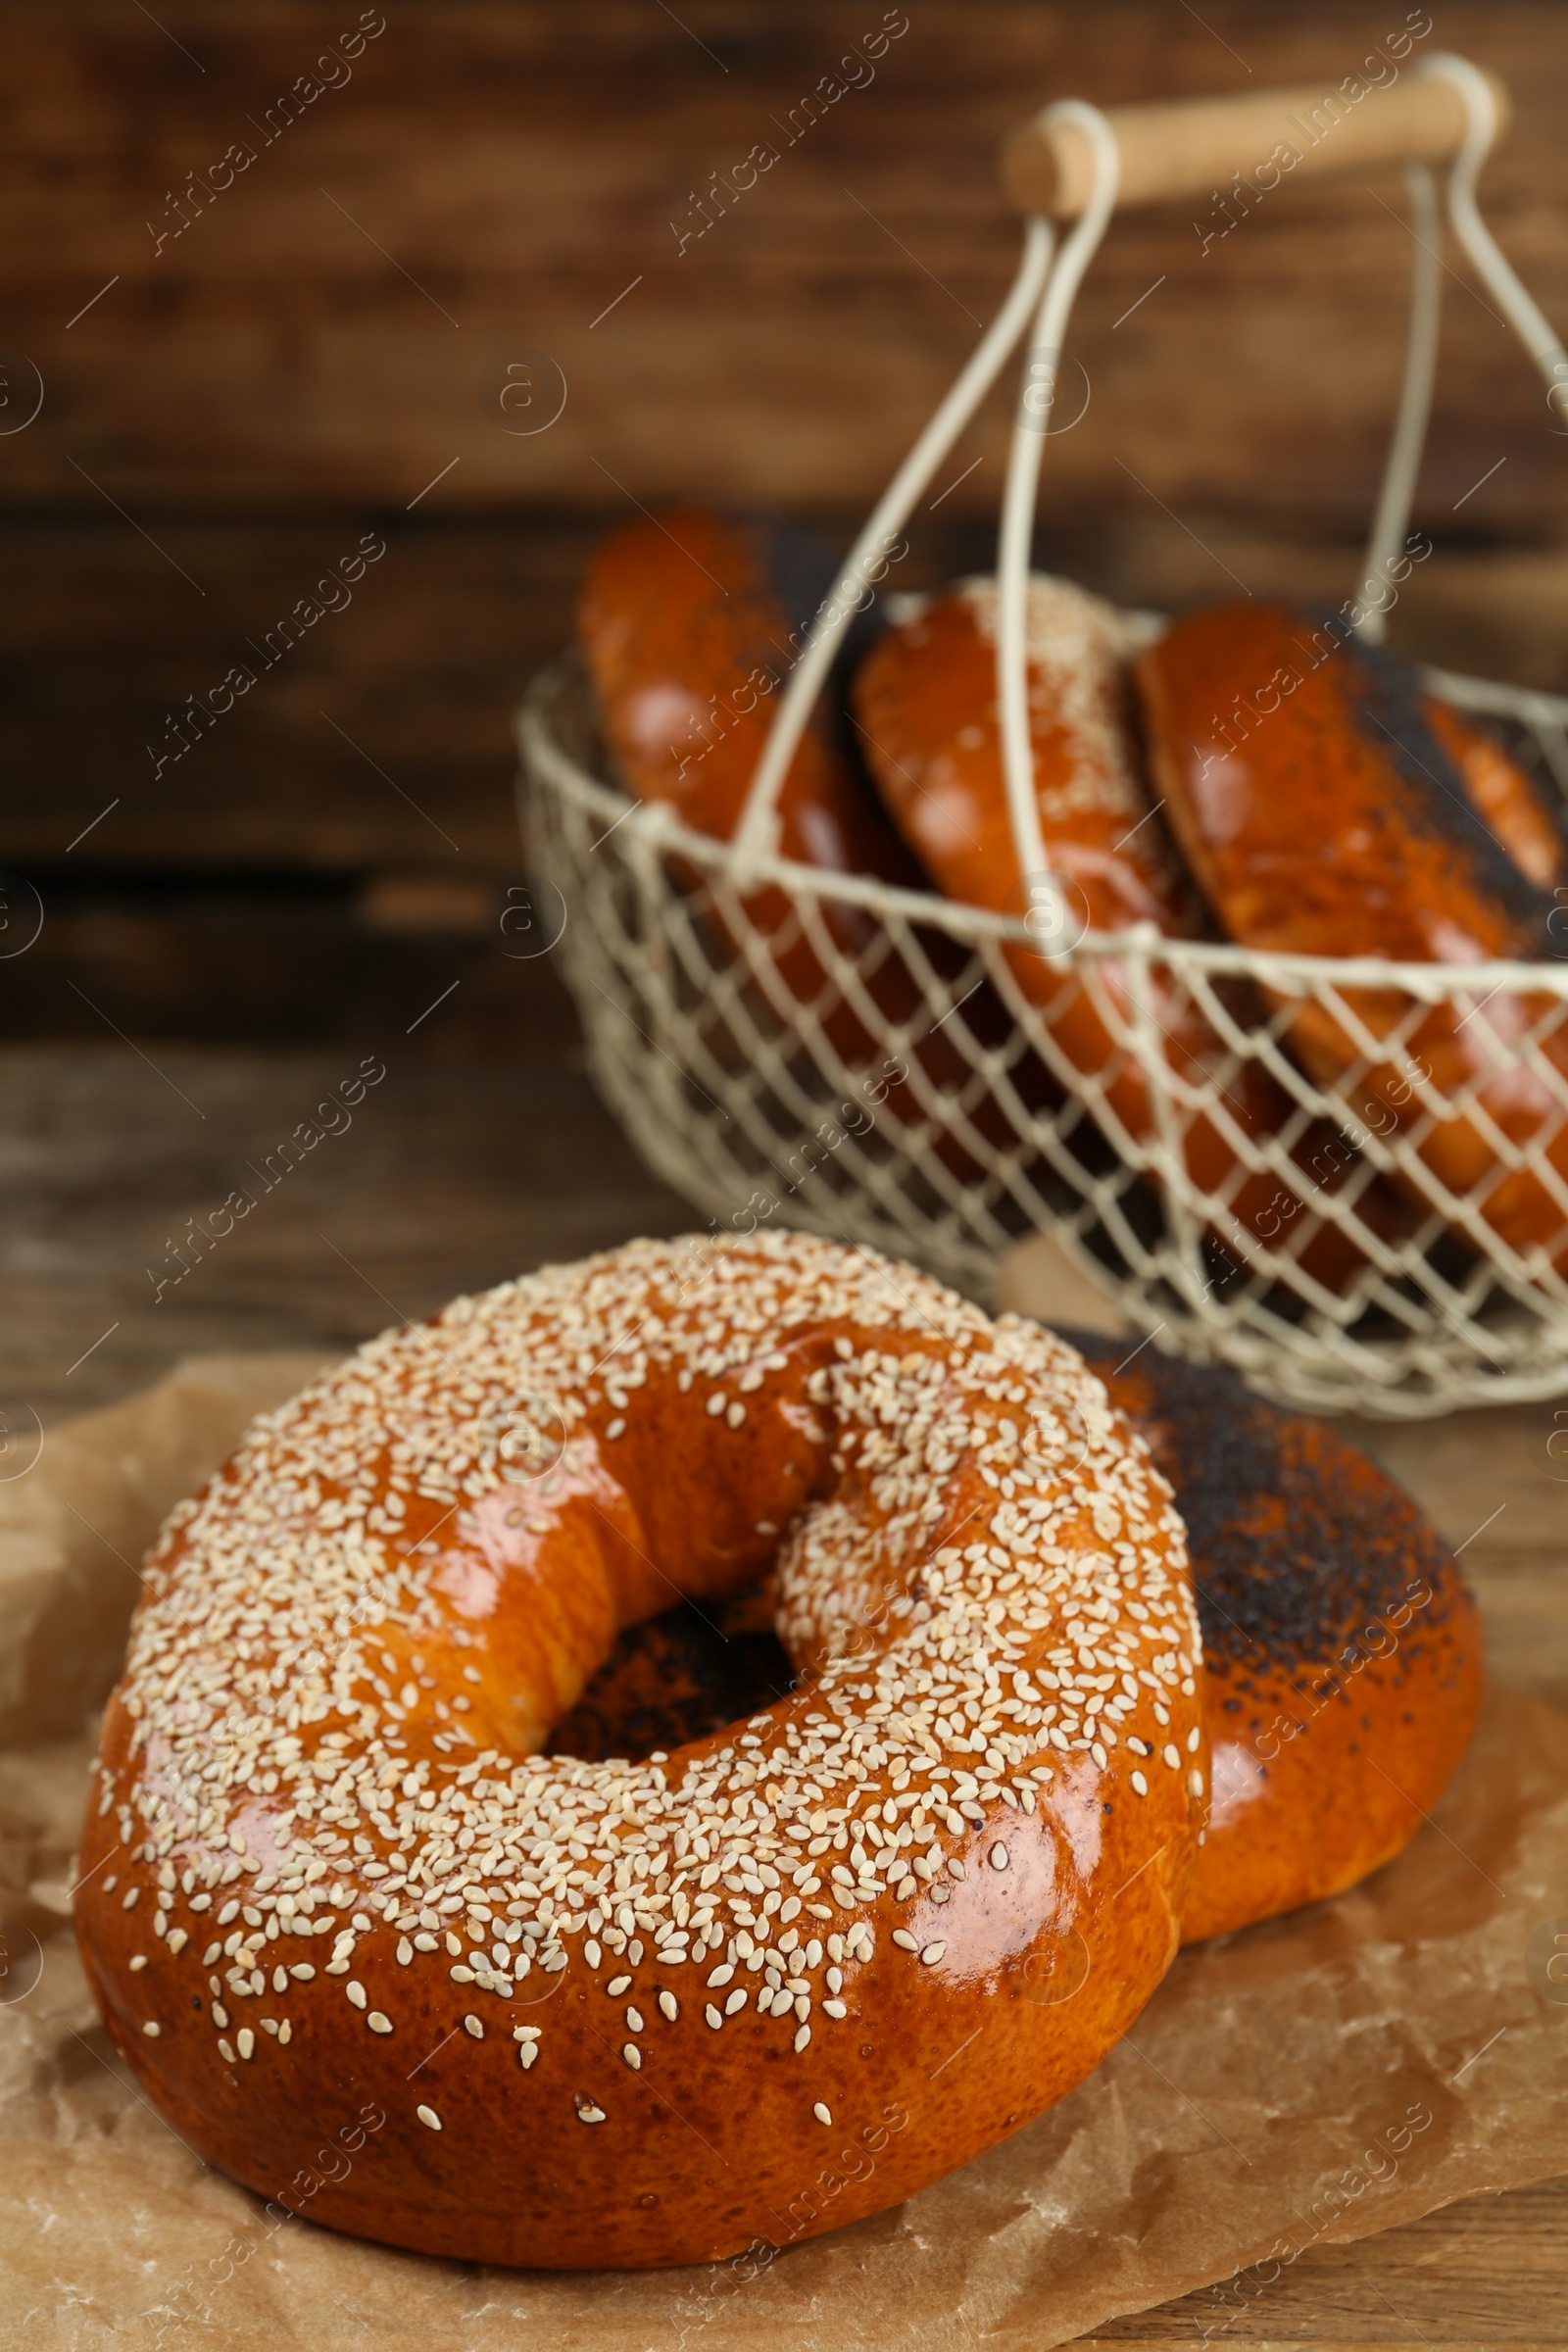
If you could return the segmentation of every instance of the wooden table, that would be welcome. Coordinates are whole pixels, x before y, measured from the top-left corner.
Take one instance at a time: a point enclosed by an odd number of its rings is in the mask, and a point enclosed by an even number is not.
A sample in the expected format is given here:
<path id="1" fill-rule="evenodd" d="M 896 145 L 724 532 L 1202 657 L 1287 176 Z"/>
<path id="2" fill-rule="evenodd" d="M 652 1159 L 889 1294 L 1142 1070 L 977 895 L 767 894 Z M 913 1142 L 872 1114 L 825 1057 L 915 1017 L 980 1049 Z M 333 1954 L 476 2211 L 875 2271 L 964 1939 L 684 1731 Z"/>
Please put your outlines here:
<path id="1" fill-rule="evenodd" d="M 996 142 L 1021 111 L 1075 90 L 1103 102 L 1339 78 L 1413 11 L 1230 0 L 923 0 L 865 86 L 799 138 L 775 121 L 880 15 L 843 0 L 786 6 L 407 0 L 286 137 L 254 118 L 351 19 L 315 0 L 243 8 L 11 0 L 5 76 L 7 336 L 48 387 L 35 423 L 0 416 L 0 847 L 46 906 L 38 944 L 0 960 L 0 1426 L 34 1412 L 46 1424 L 142 1386 L 190 1350 L 335 1349 L 517 1270 L 693 1219 L 643 1168 L 593 1098 L 555 975 L 496 954 L 495 914 L 518 863 L 508 715 L 530 671 L 563 642 L 586 548 L 638 505 L 715 494 L 811 513 L 839 546 L 956 368 L 1009 273 L 1017 229 L 995 182 Z M 1355 578 L 1396 382 L 1409 252 L 1396 174 L 1266 205 L 1233 237 L 1178 206 L 1118 221 L 1082 295 L 1073 331 L 1094 403 L 1049 478 L 1048 560 L 1109 596 L 1169 608 L 1245 589 L 1341 599 Z M 1449 277 L 1435 421 L 1414 518 L 1439 547 L 1400 599 L 1394 641 L 1452 667 L 1568 688 L 1568 479 L 1537 382 L 1482 304 Z M 1561 2186 L 1465 2205 L 1351 2248 L 1316 2246 L 1228 2334 L 1238 2342 L 1568 2344 L 1568 2282 L 1554 2251 Z M 1568 1638 L 1549 1408 L 1375 1437 L 1466 1552 L 1500 1674 L 1568 1706 Z M 1548 0 L 1446 0 L 1422 42 L 1475 55 L 1512 84 L 1517 127 L 1483 182 L 1492 226 L 1552 318 L 1565 315 L 1568 15 Z M 187 757 L 168 758 L 174 718 L 372 525 L 386 557 Z M 932 584 L 988 563 L 1006 418 L 998 401 L 912 529 L 900 586 Z M 175 1282 L 181 1244 L 367 1054 L 387 1068 L 352 1115 Z M 519 344 L 544 351 L 571 384 L 558 423 L 519 438 L 499 398 Z M 694 242 L 690 207 L 775 123 L 780 168 Z M 1121 2322 L 1104 2339 L 1193 2344 L 1203 2325 L 1190 2304 Z M 214 202 L 189 187 L 250 121 L 256 168 Z"/>
<path id="2" fill-rule="evenodd" d="M 454 1293 L 644 1232 L 680 1231 L 691 1212 L 646 1172 L 599 1104 L 575 1057 L 533 1059 L 538 1018 L 564 1019 L 564 1008 L 533 981 L 517 1007 L 532 1014 L 507 1051 L 455 1059 L 456 1029 L 408 1039 L 403 1014 L 367 1025 L 362 1052 L 387 1064 L 345 1132 L 318 1145 L 188 1277 L 155 1299 L 153 1280 L 193 1213 L 205 1216 L 363 1056 L 346 1047 L 321 1054 L 175 1047 L 16 1047 L 0 1054 L 7 1128 L 0 1177 L 4 1215 L 0 1285 L 5 1340 L 2 1403 L 33 1407 L 46 1423 L 140 1386 L 193 1349 L 348 1347 L 396 1319 L 427 1312 Z M 1314 2246 L 1224 2334 L 1231 2342 L 1336 2346 L 1568 2344 L 1568 2178 L 1495 2198 L 1477 2198 L 1359 2244 Z M 1463 1553 L 1483 1603 L 1494 1666 L 1507 1680 L 1568 1706 L 1568 1608 L 1561 1584 L 1568 1493 L 1544 1447 L 1555 1424 L 1549 1406 L 1472 1415 L 1448 1424 L 1362 1432 L 1427 1502 Z M 1098 2340 L 1191 2346 L 1211 2315 L 1196 2296 L 1107 2327 Z"/>

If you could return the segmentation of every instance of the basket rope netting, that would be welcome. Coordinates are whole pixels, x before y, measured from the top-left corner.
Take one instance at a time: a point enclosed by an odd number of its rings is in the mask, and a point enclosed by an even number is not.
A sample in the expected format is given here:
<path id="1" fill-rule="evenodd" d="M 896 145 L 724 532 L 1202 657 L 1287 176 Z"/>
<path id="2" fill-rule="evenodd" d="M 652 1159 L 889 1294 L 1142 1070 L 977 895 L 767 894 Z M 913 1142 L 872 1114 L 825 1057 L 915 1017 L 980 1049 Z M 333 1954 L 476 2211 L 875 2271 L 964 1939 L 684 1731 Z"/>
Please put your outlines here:
<path id="1" fill-rule="evenodd" d="M 1030 738 L 1027 626 L 1037 483 L 1072 299 L 1115 206 L 1121 153 L 1107 118 L 1069 100 L 1038 119 L 1078 131 L 1092 162 L 1088 199 L 1062 241 L 1040 214 L 1027 219 L 1020 270 L 1000 313 L 865 523 L 789 675 L 741 823 L 727 843 L 691 829 L 663 805 L 631 803 L 607 762 L 582 663 L 569 655 L 537 681 L 520 714 L 530 871 L 557 905 L 563 957 L 602 1091 L 653 1167 L 726 1236 L 788 1223 L 910 1258 L 974 1297 L 989 1296 L 1003 1252 L 1046 1230 L 1142 1334 L 1188 1357 L 1228 1362 L 1265 1392 L 1308 1409 L 1412 1416 L 1568 1390 L 1568 905 L 1552 917 L 1564 958 L 1449 965 L 1268 953 L 1139 927 L 1112 935 L 1081 931 L 1042 837 Z M 777 794 L 854 613 L 869 600 L 902 525 L 1018 344 L 1027 349 L 1001 518 L 996 621 L 998 703 L 1010 822 L 1028 911 L 1014 916 L 782 858 L 774 848 Z M 1432 172 L 1408 163 L 1414 280 L 1403 385 L 1360 592 L 1344 607 L 1346 630 L 1376 644 L 1411 560 L 1407 524 L 1430 406 L 1440 295 L 1442 213 Z M 1493 83 L 1466 60 L 1426 61 L 1464 101 L 1446 212 L 1459 245 L 1547 380 L 1551 410 L 1568 417 L 1568 356 L 1493 240 L 1475 207 L 1475 179 L 1498 125 Z M 1427 687 L 1483 719 L 1551 790 L 1568 793 L 1568 700 L 1429 669 Z M 1498 1186 L 1532 1179 L 1558 1213 L 1554 1238 L 1510 1243 L 1486 1213 Z M 1466 1034 L 1470 1078 L 1442 1093 L 1422 1049 L 1435 1021 Z M 1116 1052 L 1095 1071 L 1066 1050 L 1063 1022 L 1087 998 Z M 1316 1083 L 1290 1047 L 1303 1017 L 1331 1024 L 1339 1046 L 1332 1083 Z M 1473 1183 L 1451 1190 L 1428 1141 L 1452 1122 L 1468 1122 Z M 1240 1087 L 1264 1071 L 1280 1091 L 1281 1123 L 1270 1133 L 1240 1115 Z M 1234 1215 L 1235 1191 L 1264 1175 L 1278 1188 L 1263 1214 Z M 1396 1232 L 1368 1204 L 1392 1177 L 1412 1208 Z M 1535 1119 L 1498 1124 L 1507 1082 L 1528 1088 Z M 1211 1040 L 1200 1060 L 1171 1048 L 1193 1015 Z M 1130 1121 L 1116 1072 L 1132 1066 L 1148 1115 Z M 1064 985 L 1023 987 L 1035 958 Z M 1218 1157 L 1188 1148 L 1200 1129 L 1224 1145 Z M 1325 1278 L 1323 1240 L 1342 1242 Z"/>

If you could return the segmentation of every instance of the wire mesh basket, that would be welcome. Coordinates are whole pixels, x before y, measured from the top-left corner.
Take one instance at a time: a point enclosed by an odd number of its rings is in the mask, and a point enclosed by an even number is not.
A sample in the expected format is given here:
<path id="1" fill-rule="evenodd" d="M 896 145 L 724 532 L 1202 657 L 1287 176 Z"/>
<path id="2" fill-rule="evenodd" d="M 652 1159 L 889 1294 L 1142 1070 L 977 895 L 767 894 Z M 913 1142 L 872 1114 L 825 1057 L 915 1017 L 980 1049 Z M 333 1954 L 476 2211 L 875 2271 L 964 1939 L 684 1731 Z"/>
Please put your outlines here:
<path id="1" fill-rule="evenodd" d="M 822 611 L 791 678 L 734 840 L 695 832 L 660 804 L 630 802 L 606 759 L 582 663 L 568 655 L 537 681 L 518 716 L 530 867 L 563 906 L 562 958 L 584 1022 L 595 1080 L 652 1166 L 725 1234 L 787 1223 L 904 1255 L 983 1299 L 1004 1251 L 1034 1231 L 1054 1232 L 1082 1269 L 1161 1348 L 1232 1365 L 1265 1392 L 1304 1408 L 1408 1417 L 1568 1391 L 1568 960 L 1452 964 L 1292 956 L 1163 935 L 1151 923 L 1119 935 L 1061 936 L 1061 899 L 1041 835 L 1029 739 L 1023 622 L 1036 480 L 1069 307 L 1121 187 L 1165 194 L 1135 122 L 1067 101 L 1037 119 L 1021 173 L 1036 200 L 1017 280 L 999 318 L 872 514 L 844 568 L 842 588 L 856 593 L 1033 319 L 999 547 L 998 681 L 1009 811 L 1030 911 L 1015 917 L 779 857 L 772 808 L 854 605 L 843 593 Z M 1436 57 L 1341 169 L 1397 156 L 1407 163 L 1417 256 L 1403 392 L 1353 629 L 1376 641 L 1404 535 L 1430 401 L 1438 294 L 1438 199 L 1426 162 L 1450 156 L 1449 220 L 1559 399 L 1568 360 L 1474 212 L 1474 179 L 1499 121 L 1495 85 L 1463 60 Z M 1430 670 L 1429 690 L 1487 719 L 1520 763 L 1568 792 L 1568 700 Z M 1064 1020 L 1087 1001 L 1114 1051 L 1092 1074 L 1065 1045 Z M 1468 1081 L 1440 1088 L 1422 1047 L 1435 1026 L 1467 1036 Z M 1340 1041 L 1332 1083 L 1309 1077 L 1291 1043 L 1313 1020 Z M 1281 1117 L 1266 1133 L 1237 1114 L 1238 1090 L 1261 1076 L 1279 1090 Z M 1214 1044 L 1199 1065 L 1169 1051 L 1171 1021 L 1191 1012 Z M 1539 1238 L 1524 1239 L 1495 1208 L 1508 1186 L 1530 1188 Z M 1238 1188 L 1276 1187 L 1265 1214 L 1235 1215 Z M 1149 1114 L 1129 1122 L 1119 1076 L 1136 1070 Z M 1219 1177 L 1192 1148 L 1200 1132 L 1224 1143 Z M 1079 216 L 1058 252 L 1043 211 Z M 1454 1137 L 1471 1180 L 1454 1182 Z M 1055 178 L 1041 204 L 1042 156 Z"/>

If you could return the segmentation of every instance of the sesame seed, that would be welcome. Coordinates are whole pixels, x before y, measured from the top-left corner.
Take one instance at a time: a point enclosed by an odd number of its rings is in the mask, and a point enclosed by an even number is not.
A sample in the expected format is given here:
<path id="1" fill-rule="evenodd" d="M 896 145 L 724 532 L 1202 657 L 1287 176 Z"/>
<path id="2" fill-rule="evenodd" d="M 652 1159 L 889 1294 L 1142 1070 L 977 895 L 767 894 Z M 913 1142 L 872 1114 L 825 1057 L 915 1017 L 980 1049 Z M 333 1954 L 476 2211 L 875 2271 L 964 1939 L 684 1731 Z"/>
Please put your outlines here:
<path id="1" fill-rule="evenodd" d="M 830 2109 L 823 2103 L 819 2101 L 813 2104 L 812 2112 L 815 2119 L 824 2126 L 831 2126 L 833 2118 Z"/>
<path id="2" fill-rule="evenodd" d="M 394 2031 L 392 2023 L 381 2011 L 370 2011 L 367 2018 L 367 2023 L 370 2030 L 382 2034 L 389 2034 Z"/>
<path id="3" fill-rule="evenodd" d="M 419 2104 L 416 2111 L 417 2119 L 430 2130 L 439 2131 L 443 2128 L 438 2114 L 426 2104 Z"/>
<path id="4" fill-rule="evenodd" d="M 240 2029 L 236 2036 L 237 2045 L 240 2058 L 248 2061 L 253 2055 L 255 2047 L 255 2034 L 249 2027 Z"/>
<path id="5" fill-rule="evenodd" d="M 226 2039 L 220 2036 L 219 2043 L 220 2052 L 225 2062 L 230 2065 L 234 2064 L 236 2055 L 233 2048 Z"/>
<path id="6" fill-rule="evenodd" d="M 145 2035 L 156 2038 L 161 2034 L 161 2026 L 156 2022 L 148 2021 L 143 2024 L 142 2031 Z"/>
<path id="7" fill-rule="evenodd" d="M 641 2051 L 635 2043 L 629 2042 L 624 2045 L 621 2053 L 625 2063 L 635 2071 L 640 2070 L 642 2062 Z"/>
<path id="8" fill-rule="evenodd" d="M 465 2029 L 471 2037 L 481 2040 L 484 2036 L 484 2025 L 474 2014 L 466 2014 L 463 2021 Z"/>
<path id="9" fill-rule="evenodd" d="M 131 1972 L 139 1971 L 148 1965 L 147 1956 L 142 1954 L 136 1954 L 130 1960 L 128 1965 Z"/>
<path id="10" fill-rule="evenodd" d="M 1009 1866 L 1009 1853 L 1005 1844 L 999 1842 L 990 1848 L 989 1861 L 994 1870 L 1004 1871 Z"/>
<path id="11" fill-rule="evenodd" d="M 1146 1796 L 1148 1792 L 1148 1784 L 1145 1775 L 1139 1770 L 1135 1769 L 1130 1776 L 1130 1785 L 1134 1792 L 1141 1796 Z"/>
<path id="12" fill-rule="evenodd" d="M 101 1792 L 130 1847 L 142 1811 L 151 1922 L 173 1955 L 196 1934 L 230 2004 L 332 1975 L 376 2031 L 352 1962 L 361 1936 L 384 1933 L 398 1963 L 505 2000 L 593 1980 L 622 2004 L 647 1954 L 661 1976 L 690 1964 L 711 2028 L 748 2006 L 805 2049 L 812 2012 L 847 2016 L 840 1962 L 872 1959 L 877 1903 L 948 1900 L 964 1872 L 939 1836 L 997 1861 L 996 1836 L 1046 1795 L 1053 1753 L 1200 1752 L 1194 1680 L 1200 1654 L 1179 1524 L 1139 1451 L 1130 1451 L 1073 1355 L 1040 1327 L 998 1325 L 922 1274 L 801 1234 L 723 1245 L 695 1289 L 689 1245 L 645 1243 L 513 1283 L 379 1340 L 252 1430 L 242 1450 L 160 1539 L 122 1686 L 143 1728 Z M 531 1396 L 559 1396 L 568 1432 L 633 1432 L 645 1407 L 772 1432 L 776 1413 L 812 1410 L 832 1435 L 807 1440 L 809 1503 L 763 1485 L 756 1502 L 759 1543 L 793 1529 L 778 1567 L 775 1623 L 788 1647 L 811 1651 L 858 1573 L 871 1490 L 897 1531 L 906 1614 L 888 1622 L 856 1599 L 878 1643 L 817 1658 L 809 1685 L 693 1753 L 598 1763 L 484 1747 L 499 1672 L 487 1643 L 426 1581 L 448 1518 L 494 1495 L 553 1573 L 560 1507 L 547 1476 L 521 1500 L 500 1438 Z M 272 1947 L 305 1949 L 325 1934 L 331 1957 L 290 1967 Z M 800 1342 L 827 1326 L 837 1343 L 805 1371 Z M 408 1715 L 442 1723 L 413 1756 Z M 649 1986 L 666 2023 L 680 2017 L 674 1996 Z M 541 2044 L 516 2042 L 525 2072 Z"/>
<path id="13" fill-rule="evenodd" d="M 606 2119 L 606 2112 L 591 2101 L 579 2098 L 574 2103 L 579 2120 L 586 2125 L 602 2124 Z"/>
<path id="14" fill-rule="evenodd" d="M 946 1940 L 938 1940 L 927 1945 L 919 1952 L 920 1962 L 927 1965 L 933 1965 L 941 1960 L 947 1948 Z"/>
<path id="15" fill-rule="evenodd" d="M 1180 1752 L 1173 1743 L 1166 1743 L 1162 1750 L 1162 1760 L 1170 1769 L 1179 1769 L 1181 1764 Z"/>

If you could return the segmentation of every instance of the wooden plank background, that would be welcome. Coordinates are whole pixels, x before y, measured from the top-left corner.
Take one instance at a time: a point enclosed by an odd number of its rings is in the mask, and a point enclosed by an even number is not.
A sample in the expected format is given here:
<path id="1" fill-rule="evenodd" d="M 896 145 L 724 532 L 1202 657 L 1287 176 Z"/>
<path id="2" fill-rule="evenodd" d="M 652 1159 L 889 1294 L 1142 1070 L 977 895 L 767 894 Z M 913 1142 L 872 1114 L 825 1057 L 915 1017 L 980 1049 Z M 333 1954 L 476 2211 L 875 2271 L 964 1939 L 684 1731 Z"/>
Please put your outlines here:
<path id="1" fill-rule="evenodd" d="M 842 537 L 910 438 L 1006 283 L 1017 230 L 996 187 L 997 141 L 1021 111 L 1070 91 L 1107 101 L 1341 77 L 1406 18 L 1398 4 L 1186 8 L 1177 0 L 917 0 L 867 82 L 786 145 L 791 109 L 888 16 L 875 0 L 695 1 L 676 17 L 645 0 L 402 0 L 351 60 L 352 0 L 172 0 L 153 17 L 119 0 L 10 0 L 0 90 L 0 234 L 11 416 L 41 374 L 42 413 L 0 440 L 0 804 L 4 855 L 47 883 L 94 871 L 503 872 L 515 862 L 507 713 L 530 671 L 567 633 L 572 583 L 594 532 L 658 499 L 713 494 L 794 506 Z M 1087 284 L 1071 335 L 1090 405 L 1047 464 L 1045 553 L 1113 593 L 1177 601 L 1285 583 L 1344 594 L 1374 486 L 1398 365 L 1408 248 L 1397 175 L 1307 195 L 1282 190 L 1205 253 L 1186 207 L 1118 220 Z M 1442 551 L 1414 579 L 1394 624 L 1408 644 L 1544 683 L 1568 684 L 1561 547 L 1568 524 L 1566 452 L 1522 357 L 1456 263 L 1446 288 L 1441 389 L 1417 514 Z M 1568 156 L 1560 134 L 1568 16 L 1540 0 L 1446 6 L 1405 65 L 1441 41 L 1501 71 L 1514 88 L 1518 122 L 1483 184 L 1495 230 L 1550 314 L 1568 316 Z M 353 595 L 182 760 L 152 773 L 168 714 L 210 688 L 367 528 L 389 544 Z M 1000 410 L 967 439 L 950 473 L 981 461 L 916 534 L 909 584 L 981 561 L 1000 477 Z M 519 437 L 500 400 L 511 356 L 541 352 L 564 372 L 565 408 L 549 429 Z M 681 251 L 695 200 L 765 138 L 778 163 Z M 278 99 L 336 46 L 335 80 L 266 143 Z M 255 159 L 221 190 L 211 169 L 243 140 Z"/>
<path id="2" fill-rule="evenodd" d="M 786 147 L 790 108 L 883 20 L 877 0 L 800 0 L 788 7 L 696 0 L 680 22 L 643 0 L 527 6 L 403 0 L 332 89 L 264 147 L 265 109 L 356 21 L 352 0 L 172 4 L 155 24 L 113 0 L 64 7 L 13 0 L 3 131 L 10 328 L 50 386 L 45 417 L 9 455 L 7 501 L 97 514 L 73 458 L 136 512 L 229 514 L 403 505 L 455 457 L 438 508 L 465 515 L 567 504 L 612 515 L 623 503 L 612 475 L 642 497 L 703 492 L 852 506 L 867 496 L 925 415 L 1005 284 L 1017 236 L 995 177 L 999 138 L 1027 108 L 1074 91 L 1103 102 L 1341 77 L 1406 16 L 1396 0 L 1298 10 L 1218 4 L 1205 21 L 1166 0 L 1105 0 L 1101 7 L 924 0 L 858 88 Z M 1073 342 L 1095 387 L 1060 487 L 1078 508 L 1135 508 L 1118 457 L 1163 497 L 1352 526 L 1365 511 L 1396 370 L 1407 248 L 1396 174 L 1298 199 L 1285 188 L 1205 254 L 1183 207 L 1119 220 L 1086 289 Z M 1538 535 L 1564 508 L 1544 401 L 1484 306 L 1453 282 L 1428 496 L 1440 514 L 1504 450 L 1511 463 L 1466 526 Z M 1512 82 L 1519 122 L 1486 180 L 1497 232 L 1547 307 L 1568 293 L 1556 96 L 1568 36 L 1559 9 L 1497 0 L 1447 8 L 1402 68 L 1439 43 L 1475 55 Z M 549 353 L 567 378 L 565 413 L 548 431 L 514 439 L 499 402 L 506 355 L 524 345 Z M 701 219 L 689 202 L 763 139 L 782 147 L 778 163 L 682 252 L 670 227 Z M 170 203 L 237 140 L 260 150 L 226 192 Z M 1160 275 L 1167 281 L 1121 330 L 1112 323 Z M 976 482 L 963 503 L 989 513 L 994 491 Z"/>

